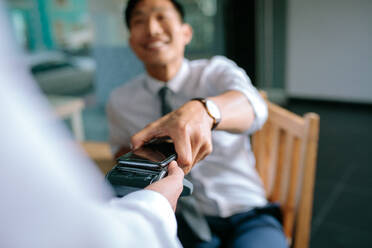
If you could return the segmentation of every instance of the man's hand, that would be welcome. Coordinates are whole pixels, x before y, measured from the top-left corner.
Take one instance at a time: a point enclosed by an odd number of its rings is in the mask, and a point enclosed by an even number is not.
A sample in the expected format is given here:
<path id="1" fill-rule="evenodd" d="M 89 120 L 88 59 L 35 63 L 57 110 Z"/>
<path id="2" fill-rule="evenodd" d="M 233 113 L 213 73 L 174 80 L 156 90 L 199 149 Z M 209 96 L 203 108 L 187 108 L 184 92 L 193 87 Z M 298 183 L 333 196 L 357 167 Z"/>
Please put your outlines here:
<path id="1" fill-rule="evenodd" d="M 189 101 L 178 109 L 166 115 L 154 122 L 148 125 L 142 130 L 134 135 L 131 140 L 134 149 L 135 149 L 154 138 L 169 136 L 173 140 L 177 156 L 177 162 L 186 174 L 189 172 L 194 164 L 203 159 L 212 152 L 211 129 L 214 120 L 208 115 L 202 104 L 198 101 Z"/>
<path id="2" fill-rule="evenodd" d="M 165 197 L 167 198 L 173 209 L 175 211 L 177 203 L 177 201 L 183 189 L 183 183 L 184 173 L 181 168 L 179 168 L 176 162 L 174 161 L 173 161 L 169 164 L 168 169 L 168 175 L 164 178 L 152 184 L 151 184 L 144 189 L 146 189 L 155 191 L 161 194 Z"/>

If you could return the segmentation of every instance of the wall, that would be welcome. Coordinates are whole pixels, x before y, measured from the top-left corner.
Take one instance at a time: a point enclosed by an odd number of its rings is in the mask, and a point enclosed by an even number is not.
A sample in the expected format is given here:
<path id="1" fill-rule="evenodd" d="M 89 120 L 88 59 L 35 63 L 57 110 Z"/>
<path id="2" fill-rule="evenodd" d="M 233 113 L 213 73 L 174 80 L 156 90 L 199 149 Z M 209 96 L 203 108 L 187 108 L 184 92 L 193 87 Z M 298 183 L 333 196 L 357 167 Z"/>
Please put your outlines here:
<path id="1" fill-rule="evenodd" d="M 287 32 L 286 63 L 286 86 L 289 96 L 297 97 L 344 101 L 372 103 L 372 0 L 366 0 L 288 0 Z"/>
<path id="2" fill-rule="evenodd" d="M 58 4 L 56 0 L 52 1 L 48 0 L 38 0 L 41 11 L 42 22 L 44 26 L 43 30 L 48 30 L 49 33 L 44 34 L 51 37 L 45 39 L 47 42 L 49 48 L 61 48 L 65 46 L 70 34 L 74 31 L 81 29 L 87 25 L 89 25 L 89 19 L 87 5 L 86 0 L 65 0 L 63 4 Z M 49 38 L 51 40 L 46 40 Z"/>
<path id="3" fill-rule="evenodd" d="M 285 84 L 285 80 L 286 30 L 287 25 L 286 20 L 287 16 L 286 11 L 287 0 L 255 0 L 255 47 L 255 63 L 256 85 L 259 88 L 266 91 L 270 100 L 279 104 L 284 104 L 286 101 Z"/>
<path id="4" fill-rule="evenodd" d="M 15 14 L 21 16 L 24 22 L 25 30 L 19 30 L 16 34 L 17 39 L 20 44 L 27 50 L 34 50 L 43 49 L 46 47 L 43 38 L 43 33 L 40 14 L 39 10 L 39 6 L 37 0 L 9 0 L 6 1 L 10 18 L 13 19 Z M 14 19 L 12 24 L 14 25 Z"/>
<path id="5" fill-rule="evenodd" d="M 25 24 L 25 28 L 26 44 L 22 44 L 27 50 L 34 51 L 49 49 L 56 49 L 63 48 L 72 31 L 75 31 L 84 27 L 89 24 L 89 19 L 86 0 L 65 0 L 63 5 L 56 0 L 7 0 L 8 7 L 11 17 L 16 13 L 23 17 Z"/>
<path id="6" fill-rule="evenodd" d="M 95 37 L 93 49 L 93 57 L 96 62 L 95 87 L 95 92 L 97 103 L 105 105 L 112 90 L 144 71 L 142 65 L 130 49 L 128 43 L 128 31 L 123 21 L 123 8 L 127 1 L 123 0 L 107 0 L 103 1 L 99 0 L 89 0 L 89 9 L 92 17 L 95 33 Z"/>

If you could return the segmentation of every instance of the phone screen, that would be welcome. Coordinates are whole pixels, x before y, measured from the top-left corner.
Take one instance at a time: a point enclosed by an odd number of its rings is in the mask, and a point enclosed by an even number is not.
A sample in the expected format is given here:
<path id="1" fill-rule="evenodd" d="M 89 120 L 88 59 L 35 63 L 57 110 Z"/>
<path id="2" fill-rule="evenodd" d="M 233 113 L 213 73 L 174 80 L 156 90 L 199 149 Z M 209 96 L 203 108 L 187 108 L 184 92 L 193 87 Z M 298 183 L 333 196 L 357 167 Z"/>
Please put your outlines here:
<path id="1" fill-rule="evenodd" d="M 150 167 L 161 167 L 169 164 L 172 160 L 176 159 L 176 155 L 173 143 L 168 140 L 161 139 L 159 140 L 154 140 L 146 144 L 141 147 L 126 154 L 118 158 L 118 162 L 121 164 L 134 165 Z"/>

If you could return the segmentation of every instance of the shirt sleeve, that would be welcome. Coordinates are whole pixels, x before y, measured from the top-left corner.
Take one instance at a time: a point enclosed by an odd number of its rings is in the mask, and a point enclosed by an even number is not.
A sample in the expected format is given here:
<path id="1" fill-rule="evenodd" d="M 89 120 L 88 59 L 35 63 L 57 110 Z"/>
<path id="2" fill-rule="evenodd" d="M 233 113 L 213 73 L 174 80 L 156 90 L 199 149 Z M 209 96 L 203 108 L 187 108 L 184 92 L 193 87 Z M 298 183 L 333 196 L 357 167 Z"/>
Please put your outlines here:
<path id="1" fill-rule="evenodd" d="M 139 191 L 122 198 L 113 198 L 103 176 L 87 158 L 83 156 L 77 145 L 73 143 L 62 129 L 63 125 L 57 125 L 48 108 L 43 107 L 43 102 L 22 90 L 7 90 L 16 87 L 2 85 L 0 93 L 0 103 L 10 108 L 0 108 L 0 114 L 6 118 L 0 124 L 0 146 L 4 153 L 0 158 L 0 175 L 4 175 L 0 181 L 0 193 L 2 201 L 0 208 L 0 218 L 4 226 L 0 230 L 0 247 L 7 247 L 149 247 L 180 247 L 176 232 L 176 223 L 174 214 L 168 201 L 160 194 L 154 191 L 144 190 Z"/>
<path id="2" fill-rule="evenodd" d="M 157 192 L 149 190 L 141 190 L 130 194 L 122 198 L 113 199 L 110 203 L 110 205 L 114 211 L 118 220 L 123 222 L 123 224 L 127 225 L 131 223 L 135 225 L 142 223 L 140 232 L 148 233 L 152 233 L 151 247 L 157 246 L 162 247 L 181 247 L 181 246 L 177 238 L 177 225 L 174 213 L 167 199 Z M 139 244 L 142 242 L 148 242 L 148 238 L 147 237 L 145 241 L 140 241 L 135 245 L 139 247 L 145 247 Z"/>
<path id="3" fill-rule="evenodd" d="M 69 247 L 174 247 L 180 247 L 176 234 L 175 218 L 170 205 L 164 197 L 156 192 L 143 190 L 120 199 L 112 198 L 111 192 L 102 174 L 83 153 L 82 149 L 74 142 L 65 127 L 57 118 L 27 71 L 22 65 L 16 52 L 12 49 L 15 42 L 11 39 L 3 2 L 0 0 L 0 34 L 2 38 L 0 49 L 0 60 L 0 73 L 2 77 L 0 95 L 0 146 L 1 150 L 0 163 L 0 194 L 1 198 L 0 211 L 1 226 L 0 231 L 0 247 L 52 247 L 56 248 Z"/>
<path id="4" fill-rule="evenodd" d="M 250 103 L 253 109 L 255 118 L 252 124 L 246 133 L 251 134 L 258 130 L 262 127 L 266 120 L 268 115 L 268 110 L 267 105 L 256 88 L 252 84 L 251 80 L 243 69 L 239 67 L 232 61 L 224 57 L 220 56 L 216 56 L 211 59 L 210 63 L 205 72 L 202 79 L 208 86 L 208 94 L 214 95 L 218 95 L 230 90 L 235 90 L 240 92 L 244 94 Z"/>

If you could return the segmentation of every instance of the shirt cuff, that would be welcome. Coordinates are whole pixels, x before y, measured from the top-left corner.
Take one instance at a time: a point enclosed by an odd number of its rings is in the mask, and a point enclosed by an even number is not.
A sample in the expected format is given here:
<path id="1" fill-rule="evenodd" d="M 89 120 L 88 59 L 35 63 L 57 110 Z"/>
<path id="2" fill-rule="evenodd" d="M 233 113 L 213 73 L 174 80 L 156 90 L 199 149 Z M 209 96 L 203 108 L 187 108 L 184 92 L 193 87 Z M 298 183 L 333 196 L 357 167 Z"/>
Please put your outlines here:
<path id="1" fill-rule="evenodd" d="M 256 89 L 250 88 L 252 89 L 247 89 L 246 87 L 242 87 L 238 85 L 237 85 L 230 87 L 229 90 L 235 90 L 240 92 L 244 94 L 251 105 L 254 113 L 254 120 L 251 125 L 250 128 L 244 133 L 251 134 L 260 129 L 264 124 L 267 119 L 268 115 L 268 110 L 266 102 L 263 99 L 260 95 L 260 94 Z"/>
<path id="2" fill-rule="evenodd" d="M 177 224 L 174 212 L 168 200 L 161 194 L 155 191 L 149 190 L 140 190 L 129 194 L 121 198 L 118 198 L 115 200 L 118 205 L 122 205 L 128 208 L 135 209 L 140 212 L 149 217 L 158 219 L 158 223 L 164 227 L 172 236 L 177 235 Z"/>

